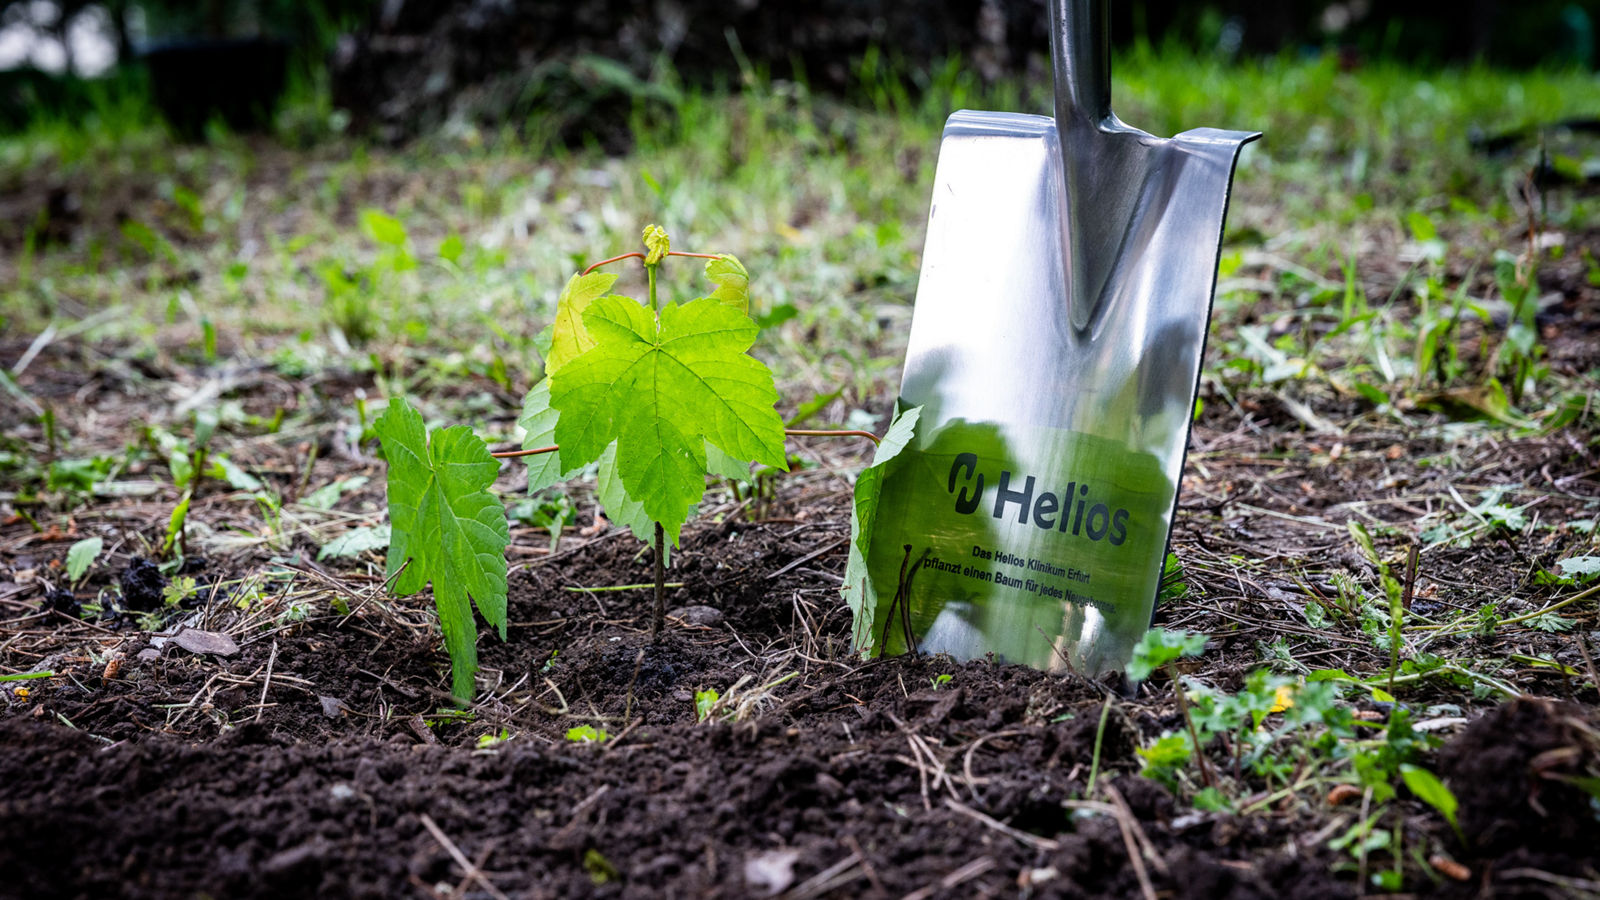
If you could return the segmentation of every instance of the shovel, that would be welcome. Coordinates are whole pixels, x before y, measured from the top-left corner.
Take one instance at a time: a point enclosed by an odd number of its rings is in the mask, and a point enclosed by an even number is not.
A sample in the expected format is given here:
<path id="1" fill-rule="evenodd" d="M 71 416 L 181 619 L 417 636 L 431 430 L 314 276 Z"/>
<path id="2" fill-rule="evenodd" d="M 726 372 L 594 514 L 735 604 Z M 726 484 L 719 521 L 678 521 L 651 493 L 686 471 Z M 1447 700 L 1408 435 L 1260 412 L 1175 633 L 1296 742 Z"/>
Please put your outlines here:
<path id="1" fill-rule="evenodd" d="M 1055 117 L 959 110 L 947 121 L 939 154 L 922 270 L 898 406 L 923 408 L 916 437 L 885 470 L 857 621 L 856 644 L 885 654 L 916 650 L 967 659 L 988 655 L 1041 668 L 1093 674 L 1125 666 L 1152 618 L 1170 537 L 1215 284 L 1221 237 L 1235 165 L 1242 146 L 1260 134 L 1200 128 L 1163 140 L 1124 124 L 1111 112 L 1107 0 L 1051 0 Z"/>

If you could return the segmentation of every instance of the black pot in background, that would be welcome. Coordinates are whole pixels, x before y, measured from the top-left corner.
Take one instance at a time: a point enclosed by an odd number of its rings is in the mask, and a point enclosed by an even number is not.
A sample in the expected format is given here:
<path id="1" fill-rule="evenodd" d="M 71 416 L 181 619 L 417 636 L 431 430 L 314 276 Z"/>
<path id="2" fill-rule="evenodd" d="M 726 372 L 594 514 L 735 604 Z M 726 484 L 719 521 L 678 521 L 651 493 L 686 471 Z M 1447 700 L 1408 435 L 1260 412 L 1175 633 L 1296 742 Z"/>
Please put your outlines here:
<path id="1" fill-rule="evenodd" d="M 167 42 L 149 47 L 142 55 L 149 69 L 154 102 L 175 131 L 186 140 L 203 139 L 207 122 L 217 116 L 236 132 L 260 131 L 270 127 L 278 101 L 285 90 L 289 47 L 286 41 L 259 37 L 236 39 L 204 39 Z"/>

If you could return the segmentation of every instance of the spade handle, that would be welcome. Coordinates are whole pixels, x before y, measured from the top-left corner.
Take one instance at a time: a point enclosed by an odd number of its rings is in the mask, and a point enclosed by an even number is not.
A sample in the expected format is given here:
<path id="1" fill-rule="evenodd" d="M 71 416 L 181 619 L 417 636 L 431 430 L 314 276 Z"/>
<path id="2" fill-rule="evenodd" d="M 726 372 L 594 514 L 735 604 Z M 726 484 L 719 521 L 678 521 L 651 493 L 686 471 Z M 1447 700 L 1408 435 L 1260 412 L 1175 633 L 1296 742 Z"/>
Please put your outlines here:
<path id="1" fill-rule="evenodd" d="M 1072 119 L 1085 119 L 1096 124 L 1111 114 L 1111 95 L 1108 0 L 1051 0 L 1051 51 L 1054 79 L 1054 95 L 1058 128 L 1064 131 Z"/>

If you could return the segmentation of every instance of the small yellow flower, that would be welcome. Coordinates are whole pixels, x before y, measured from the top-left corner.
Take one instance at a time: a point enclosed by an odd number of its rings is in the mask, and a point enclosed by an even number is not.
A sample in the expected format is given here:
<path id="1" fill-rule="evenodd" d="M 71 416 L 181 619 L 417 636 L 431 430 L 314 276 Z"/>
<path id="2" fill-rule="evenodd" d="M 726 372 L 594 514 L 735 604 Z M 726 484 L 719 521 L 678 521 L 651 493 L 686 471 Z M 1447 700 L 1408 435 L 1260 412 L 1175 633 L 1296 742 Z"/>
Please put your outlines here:
<path id="1" fill-rule="evenodd" d="M 15 689 L 14 693 L 17 698 L 21 700 L 27 700 L 30 694 L 29 688 L 24 687 L 19 687 Z"/>
<path id="2" fill-rule="evenodd" d="M 1270 710 L 1271 713 L 1278 713 L 1286 710 L 1293 706 L 1294 702 L 1293 693 L 1289 685 L 1283 685 L 1276 688 L 1274 704 Z"/>
<path id="3" fill-rule="evenodd" d="M 670 247 L 670 240 L 666 231 L 658 225 L 653 224 L 646 227 L 643 232 L 642 238 L 647 251 L 645 263 L 652 266 L 659 264 L 669 251 Z"/>

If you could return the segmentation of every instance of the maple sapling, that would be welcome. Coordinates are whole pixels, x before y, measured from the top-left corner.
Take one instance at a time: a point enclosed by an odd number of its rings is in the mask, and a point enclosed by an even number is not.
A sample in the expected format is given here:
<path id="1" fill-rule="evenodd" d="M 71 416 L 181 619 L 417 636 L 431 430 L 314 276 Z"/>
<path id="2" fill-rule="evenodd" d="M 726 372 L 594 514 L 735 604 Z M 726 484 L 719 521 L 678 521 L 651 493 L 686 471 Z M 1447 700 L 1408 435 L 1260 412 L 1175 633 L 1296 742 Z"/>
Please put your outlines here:
<path id="1" fill-rule="evenodd" d="M 525 431 L 523 449 L 493 453 L 463 426 L 425 432 L 420 414 L 398 398 L 375 426 L 390 464 L 389 503 L 393 537 L 387 565 L 397 593 L 414 593 L 431 580 L 452 663 L 454 695 L 465 701 L 473 695 L 476 658 L 470 599 L 505 638 L 507 524 L 504 508 L 489 490 L 497 472 L 495 458 L 525 458 L 530 492 L 537 492 L 597 465 L 597 498 L 611 521 L 626 526 L 654 548 L 654 598 L 650 634 L 654 643 L 663 631 L 665 576 L 671 550 L 705 494 L 707 474 L 745 481 L 756 463 L 787 471 L 785 435 L 876 436 L 864 431 L 786 430 L 775 408 L 779 399 L 771 370 L 748 353 L 760 330 L 749 314 L 748 272 L 735 256 L 672 252 L 667 233 L 653 224 L 643 232 L 644 249 L 598 262 L 570 278 L 559 297 L 545 361 L 545 377 L 527 393 L 519 423 Z M 681 304 L 658 297 L 658 269 L 669 256 L 703 258 L 711 292 Z M 633 257 L 644 261 L 648 302 L 611 294 L 617 275 L 594 270 Z M 875 464 L 885 462 L 909 437 L 914 411 L 891 427 L 892 447 L 880 447 Z M 869 491 L 882 479 L 864 474 Z"/>

